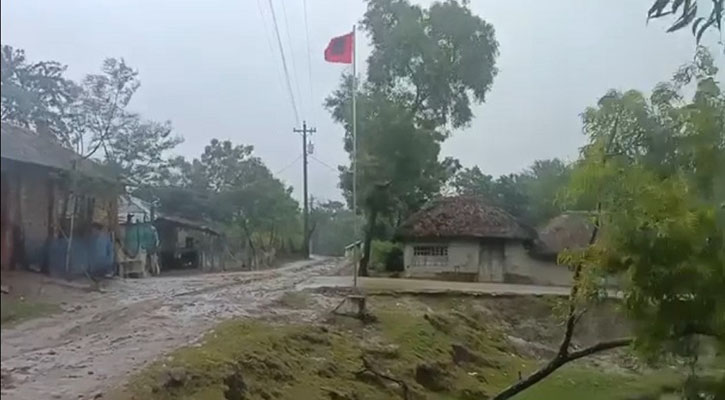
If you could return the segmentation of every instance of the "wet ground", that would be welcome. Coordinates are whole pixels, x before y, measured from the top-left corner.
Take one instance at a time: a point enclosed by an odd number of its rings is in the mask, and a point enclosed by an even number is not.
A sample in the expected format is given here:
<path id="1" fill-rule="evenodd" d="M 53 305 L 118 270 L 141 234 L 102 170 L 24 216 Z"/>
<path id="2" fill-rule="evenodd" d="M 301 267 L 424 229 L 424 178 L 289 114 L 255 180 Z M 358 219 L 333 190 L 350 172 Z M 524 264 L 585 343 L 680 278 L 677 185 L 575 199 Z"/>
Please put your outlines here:
<path id="1" fill-rule="evenodd" d="M 366 292 L 375 292 L 418 293 L 443 293 L 450 292 L 474 294 L 511 295 L 545 295 L 568 296 L 570 292 L 570 287 L 531 285 L 483 282 L 456 282 L 436 280 L 408 279 L 373 277 L 360 277 L 357 281 L 358 288 Z M 318 276 L 310 279 L 300 284 L 300 289 L 307 289 L 345 287 L 351 287 L 354 279 L 350 276 Z"/>
<path id="2" fill-rule="evenodd" d="M 71 303 L 64 305 L 65 311 L 52 317 L 30 321 L 1 331 L 2 399 L 87 399 L 102 398 L 105 391 L 121 382 L 131 373 L 174 348 L 193 342 L 220 321 L 232 317 L 269 315 L 278 311 L 272 305 L 284 292 L 294 290 L 306 281 L 317 276 L 332 274 L 339 268 L 335 259 L 321 259 L 290 263 L 279 269 L 250 272 L 224 273 L 114 281 L 102 293 L 94 292 L 82 293 L 76 288 Z"/>
<path id="3" fill-rule="evenodd" d="M 39 286 L 44 294 L 62 303 L 63 312 L 50 317 L 33 320 L 2 330 L 2 399 L 88 399 L 103 398 L 104 393 L 123 382 L 130 374 L 174 349 L 195 341 L 221 321 L 232 317 L 279 318 L 298 321 L 317 318 L 326 306 L 319 303 L 311 309 L 280 307 L 278 300 L 286 293 L 304 289 L 349 288 L 353 286 L 353 277 L 340 275 L 343 268 L 339 259 L 318 259 L 290 263 L 278 269 L 259 271 L 171 276 L 111 281 L 102 292 L 82 290 L 78 285 L 44 283 Z M 366 292 L 425 293 L 457 292 L 502 295 L 567 295 L 570 288 L 490 283 L 472 283 L 382 278 L 359 278 L 358 287 Z M 13 290 L 29 290 L 16 285 Z M 40 276 L 32 275 L 34 281 Z"/>

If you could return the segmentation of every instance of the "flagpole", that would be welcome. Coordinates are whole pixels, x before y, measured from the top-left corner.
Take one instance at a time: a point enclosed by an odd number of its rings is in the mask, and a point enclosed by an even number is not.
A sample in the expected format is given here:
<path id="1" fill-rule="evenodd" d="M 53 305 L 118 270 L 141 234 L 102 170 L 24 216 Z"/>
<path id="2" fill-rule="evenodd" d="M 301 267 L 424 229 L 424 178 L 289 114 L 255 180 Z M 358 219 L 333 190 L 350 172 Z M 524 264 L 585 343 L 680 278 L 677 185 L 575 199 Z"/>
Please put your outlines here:
<path id="1" fill-rule="evenodd" d="M 356 27 L 354 24 L 352 28 L 353 36 L 352 76 L 352 128 L 353 150 L 353 177 L 352 190 L 353 204 L 354 226 L 354 234 L 356 241 L 358 238 L 357 196 L 357 128 L 356 95 L 357 78 L 356 71 L 356 49 L 357 45 L 356 34 Z M 358 265 L 361 254 L 358 254 L 354 261 L 353 274 L 353 284 L 356 289 L 357 286 Z M 362 248 L 360 245 L 355 253 L 361 252 Z"/>

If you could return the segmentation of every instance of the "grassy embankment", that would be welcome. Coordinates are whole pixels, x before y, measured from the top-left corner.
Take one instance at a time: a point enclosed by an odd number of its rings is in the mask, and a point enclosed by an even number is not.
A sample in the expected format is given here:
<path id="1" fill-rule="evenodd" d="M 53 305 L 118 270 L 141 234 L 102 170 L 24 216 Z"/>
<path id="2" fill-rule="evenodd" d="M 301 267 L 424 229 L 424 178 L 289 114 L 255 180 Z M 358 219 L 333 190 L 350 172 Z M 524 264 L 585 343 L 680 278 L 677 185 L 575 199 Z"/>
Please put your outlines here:
<path id="1" fill-rule="evenodd" d="M 274 324 L 250 320 L 232 321 L 222 324 L 206 336 L 201 345 L 180 349 L 131 378 L 126 388 L 114 398 L 127 399 L 193 399 L 206 400 L 277 399 L 300 400 L 321 399 L 342 400 L 402 398 L 403 387 L 380 375 L 406 382 L 412 399 L 451 400 L 485 399 L 537 366 L 539 361 L 512 346 L 496 316 L 471 306 L 471 302 L 442 300 L 420 302 L 412 299 L 378 298 L 371 302 L 371 310 L 378 321 L 366 324 L 346 317 L 334 317 L 322 324 Z M 591 400 L 658 399 L 661 394 L 674 390 L 682 381 L 682 376 L 672 371 L 647 372 L 578 362 L 564 368 L 542 383 L 520 395 L 517 400 L 552 399 L 584 399 Z M 373 370 L 364 368 L 363 357 Z"/>

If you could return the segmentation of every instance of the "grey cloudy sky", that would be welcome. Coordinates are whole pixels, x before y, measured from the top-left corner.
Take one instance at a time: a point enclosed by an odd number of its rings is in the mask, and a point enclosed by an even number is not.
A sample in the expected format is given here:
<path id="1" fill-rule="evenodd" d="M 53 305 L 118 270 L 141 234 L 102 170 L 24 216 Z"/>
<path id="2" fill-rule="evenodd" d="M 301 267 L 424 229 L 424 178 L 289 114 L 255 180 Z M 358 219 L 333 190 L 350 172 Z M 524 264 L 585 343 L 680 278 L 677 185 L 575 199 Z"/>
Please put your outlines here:
<path id="1" fill-rule="evenodd" d="M 2 0 L 1 19 L 2 43 L 25 49 L 32 60 L 51 59 L 67 64 L 70 77 L 77 79 L 90 72 L 97 72 L 104 57 L 123 57 L 139 71 L 142 85 L 131 107 L 151 119 L 171 120 L 177 133 L 186 139 L 175 151 L 187 157 L 198 156 L 212 137 L 253 145 L 272 171 L 297 189 L 301 184 L 300 161 L 292 163 L 300 154 L 301 139 L 290 131 L 296 123 L 285 87 L 267 0 Z M 475 119 L 469 128 L 458 132 L 444 145 L 444 154 L 458 157 L 465 166 L 479 165 L 483 171 L 495 175 L 521 170 L 536 159 L 559 157 L 573 160 L 582 141 L 579 113 L 611 88 L 650 90 L 657 82 L 668 79 L 677 67 L 692 58 L 695 46 L 688 30 L 666 35 L 664 23 L 644 23 L 650 0 L 561 0 L 535 1 L 471 0 L 472 10 L 494 25 L 500 46 L 499 71 L 486 103 L 475 108 Z M 314 159 L 310 161 L 311 195 L 323 198 L 340 198 L 336 172 L 329 169 L 347 160 L 342 148 L 342 130 L 321 106 L 324 97 L 336 87 L 344 65 L 324 63 L 321 53 L 331 37 L 345 33 L 363 14 L 365 6 L 362 0 L 307 0 L 311 56 L 311 86 L 307 66 L 303 0 L 272 0 L 276 11 L 301 116 L 316 127 Z M 358 54 L 362 61 L 370 51 L 363 43 Z M 707 41 L 715 44 L 718 34 L 711 34 Z M 715 50 L 719 64 L 723 64 L 722 52 Z"/>

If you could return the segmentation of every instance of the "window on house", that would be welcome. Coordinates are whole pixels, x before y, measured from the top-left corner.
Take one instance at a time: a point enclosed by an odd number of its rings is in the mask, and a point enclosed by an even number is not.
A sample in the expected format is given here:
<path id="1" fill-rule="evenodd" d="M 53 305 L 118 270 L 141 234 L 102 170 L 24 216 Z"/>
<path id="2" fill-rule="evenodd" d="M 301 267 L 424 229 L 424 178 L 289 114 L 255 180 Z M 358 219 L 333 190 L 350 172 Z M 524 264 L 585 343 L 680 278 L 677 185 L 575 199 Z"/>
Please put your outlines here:
<path id="1" fill-rule="evenodd" d="M 444 266 L 448 264 L 448 246 L 414 246 L 413 253 L 413 266 Z"/>

